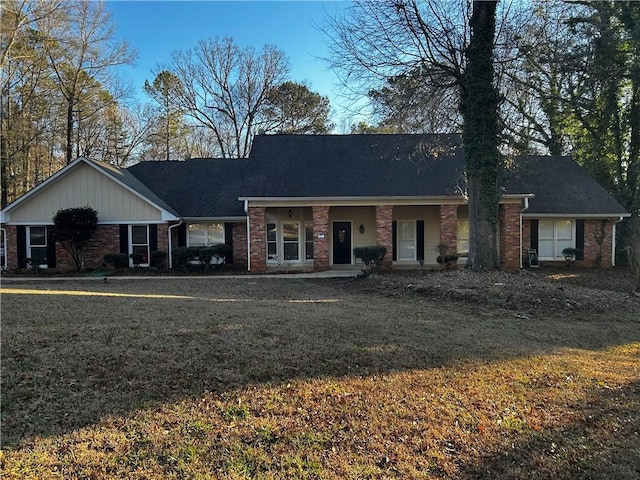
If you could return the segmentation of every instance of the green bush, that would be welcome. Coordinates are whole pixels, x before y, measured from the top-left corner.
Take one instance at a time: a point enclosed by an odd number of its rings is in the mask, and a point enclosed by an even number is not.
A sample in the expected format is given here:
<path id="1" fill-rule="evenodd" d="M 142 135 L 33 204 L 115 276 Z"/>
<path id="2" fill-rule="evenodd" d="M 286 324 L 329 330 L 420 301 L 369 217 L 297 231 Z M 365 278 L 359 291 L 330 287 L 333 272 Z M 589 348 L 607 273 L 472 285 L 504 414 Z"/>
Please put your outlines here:
<path id="1" fill-rule="evenodd" d="M 376 246 L 355 247 L 353 250 L 354 256 L 361 259 L 365 267 L 367 272 L 374 272 L 380 270 L 385 255 L 387 251 L 385 246 L 376 245 Z"/>
<path id="2" fill-rule="evenodd" d="M 153 267 L 161 269 L 165 267 L 165 263 L 167 258 L 167 253 L 164 251 L 156 250 L 151 252 L 151 258 L 150 262 L 151 267 Z"/>
<path id="3" fill-rule="evenodd" d="M 565 248 L 561 251 L 568 265 L 569 266 L 573 265 L 577 257 L 582 251 L 581 249 L 571 248 Z"/>
<path id="4" fill-rule="evenodd" d="M 104 255 L 103 259 L 105 263 L 112 266 L 116 269 L 123 269 L 128 267 L 129 263 L 128 258 L 126 254 L 118 253 L 109 253 Z"/>

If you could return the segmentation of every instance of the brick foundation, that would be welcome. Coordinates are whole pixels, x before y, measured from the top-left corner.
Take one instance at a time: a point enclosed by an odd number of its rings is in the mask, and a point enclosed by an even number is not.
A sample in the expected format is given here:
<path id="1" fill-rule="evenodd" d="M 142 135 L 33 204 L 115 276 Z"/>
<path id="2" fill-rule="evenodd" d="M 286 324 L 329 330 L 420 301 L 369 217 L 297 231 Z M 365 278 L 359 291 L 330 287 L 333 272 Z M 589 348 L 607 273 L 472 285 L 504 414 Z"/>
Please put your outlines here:
<path id="1" fill-rule="evenodd" d="M 7 270 L 14 270 L 18 268 L 17 247 L 17 226 L 13 225 L 5 226 L 6 236 L 5 240 L 6 244 L 6 250 L 5 254 L 7 259 Z"/>
<path id="2" fill-rule="evenodd" d="M 586 220 L 584 232 L 584 260 L 583 262 L 585 266 L 594 267 L 607 268 L 612 266 L 612 246 L 613 226 L 614 222 L 610 220 Z"/>
<path id="3" fill-rule="evenodd" d="M 393 250 L 392 230 L 393 214 L 393 206 L 385 205 L 376 206 L 376 244 L 386 247 L 387 252 L 383 260 L 382 267 L 383 270 L 389 270 L 392 268 Z"/>
<path id="4" fill-rule="evenodd" d="M 329 206 L 315 206 L 312 208 L 313 228 L 314 270 L 319 271 L 329 270 L 329 247 L 330 243 L 329 220 Z"/>
<path id="5" fill-rule="evenodd" d="M 102 268 L 104 263 L 103 257 L 107 253 L 118 253 L 120 248 L 119 244 L 120 238 L 118 225 L 98 225 L 96 231 L 90 240 L 88 245 L 84 250 L 84 254 L 85 268 L 92 269 Z M 64 272 L 67 271 L 72 271 L 76 269 L 75 265 L 69 254 L 59 242 L 56 242 L 56 270 Z M 158 241 L 160 245 L 160 228 L 158 234 Z M 166 238 L 164 242 L 166 248 Z"/>

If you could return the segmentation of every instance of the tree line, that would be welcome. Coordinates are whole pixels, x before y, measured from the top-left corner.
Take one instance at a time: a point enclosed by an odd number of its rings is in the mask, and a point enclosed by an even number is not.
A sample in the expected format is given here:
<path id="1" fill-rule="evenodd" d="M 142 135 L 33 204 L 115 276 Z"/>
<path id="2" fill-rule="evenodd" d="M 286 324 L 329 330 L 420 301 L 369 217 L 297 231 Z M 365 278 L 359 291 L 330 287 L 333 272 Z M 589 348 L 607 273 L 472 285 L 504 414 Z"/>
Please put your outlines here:
<path id="1" fill-rule="evenodd" d="M 333 128 L 329 120 L 330 107 L 328 99 L 289 79 L 289 61 L 282 51 L 273 46 L 240 48 L 230 37 L 202 40 L 190 50 L 172 52 L 172 61 L 143 85 L 150 101 L 144 104 L 134 99 L 132 86 L 118 76 L 119 66 L 133 64 L 137 56 L 131 45 L 119 40 L 107 4 L 101 1 L 75 0 L 7 0 L 2 2 L 0 23 L 2 33 L 0 56 L 2 75 L 0 150 L 1 204 L 5 206 L 79 156 L 84 156 L 121 166 L 144 160 L 177 160 L 195 157 L 247 157 L 254 134 L 258 132 L 325 133 Z"/>

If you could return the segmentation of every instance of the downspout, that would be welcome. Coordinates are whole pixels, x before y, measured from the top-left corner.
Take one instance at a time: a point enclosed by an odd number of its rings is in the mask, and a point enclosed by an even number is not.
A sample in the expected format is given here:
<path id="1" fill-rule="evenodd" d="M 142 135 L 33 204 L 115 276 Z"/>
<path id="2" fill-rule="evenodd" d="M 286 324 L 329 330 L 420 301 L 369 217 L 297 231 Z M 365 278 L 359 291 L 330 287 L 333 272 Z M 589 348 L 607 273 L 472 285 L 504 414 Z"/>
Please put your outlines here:
<path id="1" fill-rule="evenodd" d="M 180 220 L 177 224 L 169 226 L 168 230 L 169 242 L 168 248 L 169 260 L 169 268 L 172 269 L 172 234 L 171 230 L 182 225 L 183 221 L 181 218 Z"/>
<path id="2" fill-rule="evenodd" d="M 620 216 L 617 221 L 613 224 L 612 229 L 612 251 L 611 264 L 612 266 L 616 266 L 616 261 L 615 263 L 616 255 L 616 225 L 624 220 L 622 216 Z"/>
<path id="3" fill-rule="evenodd" d="M 0 231 L 2 231 L 2 237 L 4 240 L 4 244 L 2 245 L 4 248 L 4 261 L 2 265 L 0 265 L 1 270 L 6 270 L 7 268 L 8 260 L 7 249 L 8 251 L 7 244 L 7 232 L 5 228 L 1 226 Z"/>
<path id="4" fill-rule="evenodd" d="M 247 271 L 251 272 L 251 257 L 250 234 L 250 226 L 248 208 L 248 200 L 244 200 L 244 210 L 247 215 L 246 221 L 247 235 Z"/>
<path id="5" fill-rule="evenodd" d="M 524 201 L 524 208 L 521 209 L 520 214 L 519 226 L 520 232 L 519 236 L 520 246 L 520 253 L 519 257 L 520 269 L 522 269 L 524 265 L 523 264 L 523 212 L 529 208 L 529 198 L 525 196 Z"/>

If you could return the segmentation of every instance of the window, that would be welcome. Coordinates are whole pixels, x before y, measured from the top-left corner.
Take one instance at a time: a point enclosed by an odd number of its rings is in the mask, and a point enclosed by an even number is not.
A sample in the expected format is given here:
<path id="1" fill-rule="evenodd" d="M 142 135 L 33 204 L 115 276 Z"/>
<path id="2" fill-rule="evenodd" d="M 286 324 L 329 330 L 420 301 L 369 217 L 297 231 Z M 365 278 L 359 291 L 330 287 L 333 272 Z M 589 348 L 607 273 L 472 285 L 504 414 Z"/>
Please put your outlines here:
<path id="1" fill-rule="evenodd" d="M 283 247 L 284 255 L 284 260 L 289 261 L 296 261 L 300 260 L 299 251 L 299 224 L 292 222 L 282 222 L 282 229 Z"/>
<path id="2" fill-rule="evenodd" d="M 40 268 L 47 268 L 47 227 L 43 226 L 34 227 L 28 227 L 27 238 L 27 257 L 32 260 L 34 265 L 36 265 Z"/>
<path id="3" fill-rule="evenodd" d="M 562 250 L 566 248 L 573 248 L 575 244 L 575 226 L 573 221 L 569 220 L 540 219 L 539 223 L 538 232 L 538 257 L 542 259 L 563 259 Z"/>
<path id="4" fill-rule="evenodd" d="M 457 223 L 457 254 L 462 255 L 468 255 L 469 245 L 469 222 L 467 218 L 458 218 Z"/>
<path id="5" fill-rule="evenodd" d="M 277 239 L 277 223 L 267 223 L 267 261 L 275 262 L 278 258 Z"/>
<path id="6" fill-rule="evenodd" d="M 188 229 L 188 246 L 209 246 L 224 243 L 224 223 L 202 223 L 200 224 L 189 224 Z"/>
<path id="7" fill-rule="evenodd" d="M 416 260 L 415 254 L 416 250 L 416 225 L 415 221 L 398 221 L 397 226 L 398 260 Z"/>
<path id="8" fill-rule="evenodd" d="M 314 259 L 313 238 L 313 222 L 305 222 L 305 257 L 308 261 Z"/>
<path id="9" fill-rule="evenodd" d="M 140 260 L 139 266 L 149 266 L 149 244 L 148 225 L 130 225 L 130 253 L 135 256 L 140 256 L 135 260 Z M 135 266 L 134 258 L 131 258 L 131 265 Z"/>

